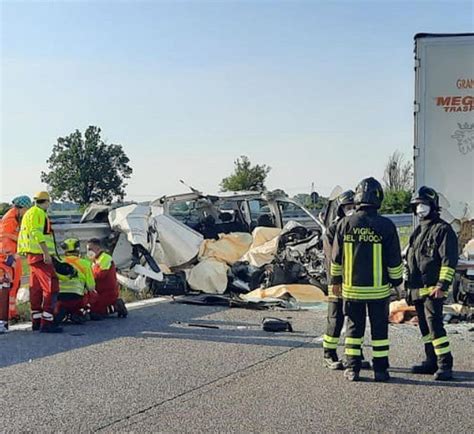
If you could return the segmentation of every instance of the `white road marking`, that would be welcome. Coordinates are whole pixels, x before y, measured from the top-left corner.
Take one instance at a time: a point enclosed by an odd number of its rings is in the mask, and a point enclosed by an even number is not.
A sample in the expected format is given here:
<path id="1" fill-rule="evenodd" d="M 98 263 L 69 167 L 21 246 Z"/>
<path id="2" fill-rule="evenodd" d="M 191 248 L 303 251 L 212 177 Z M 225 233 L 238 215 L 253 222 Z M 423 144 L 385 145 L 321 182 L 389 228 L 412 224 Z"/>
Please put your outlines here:
<path id="1" fill-rule="evenodd" d="M 171 301 L 171 298 L 165 297 L 159 297 L 134 302 L 126 303 L 127 310 L 134 310 L 145 306 L 149 306 L 169 301 Z M 24 323 L 13 325 L 9 327 L 9 331 L 20 331 L 31 330 L 31 323 L 27 322 L 29 323 Z"/>

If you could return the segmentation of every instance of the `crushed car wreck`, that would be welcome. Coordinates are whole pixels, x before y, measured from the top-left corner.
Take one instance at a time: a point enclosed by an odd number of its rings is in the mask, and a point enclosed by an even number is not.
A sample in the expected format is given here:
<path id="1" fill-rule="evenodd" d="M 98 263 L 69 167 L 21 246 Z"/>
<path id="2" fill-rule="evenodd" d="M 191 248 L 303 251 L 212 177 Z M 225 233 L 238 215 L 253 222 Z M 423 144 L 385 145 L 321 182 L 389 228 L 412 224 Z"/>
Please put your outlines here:
<path id="1" fill-rule="evenodd" d="M 314 292 L 313 301 L 320 301 L 328 289 L 321 240 L 326 225 L 297 203 L 280 194 L 251 192 L 226 193 L 218 196 L 205 195 L 194 190 L 188 194 L 164 197 L 148 203 L 109 207 L 102 205 L 92 205 L 85 212 L 80 224 L 55 227 L 58 240 L 73 233 L 78 238 L 84 240 L 92 236 L 99 237 L 107 244 L 117 266 L 119 283 L 136 292 L 149 291 L 154 295 L 179 295 L 187 293 L 229 294 L 236 298 L 260 288 L 269 288 L 287 284 L 286 294 L 291 294 L 291 285 L 307 286 L 305 298 L 309 300 L 307 291 Z"/>
<path id="2" fill-rule="evenodd" d="M 202 293 L 208 303 L 222 303 L 222 296 L 230 305 L 257 308 L 272 306 L 292 308 L 299 302 L 321 301 L 327 293 L 327 280 L 322 240 L 326 228 L 335 217 L 337 205 L 335 199 L 343 190 L 337 186 L 331 194 L 327 208 L 317 218 L 300 205 L 279 193 L 240 192 L 206 195 L 193 189 L 191 193 L 162 197 L 152 202 L 119 206 L 92 205 L 85 211 L 80 224 L 59 224 L 54 227 L 57 241 L 72 236 L 84 241 L 93 237 L 102 239 L 112 254 L 118 270 L 118 280 L 124 287 L 139 293 L 148 292 L 153 295 L 190 295 Z M 472 263 L 472 242 L 463 252 L 453 289 L 454 301 L 469 306 L 473 306 Z M 305 287 L 310 288 L 309 298 Z M 202 305 L 202 298 L 196 301 Z"/>

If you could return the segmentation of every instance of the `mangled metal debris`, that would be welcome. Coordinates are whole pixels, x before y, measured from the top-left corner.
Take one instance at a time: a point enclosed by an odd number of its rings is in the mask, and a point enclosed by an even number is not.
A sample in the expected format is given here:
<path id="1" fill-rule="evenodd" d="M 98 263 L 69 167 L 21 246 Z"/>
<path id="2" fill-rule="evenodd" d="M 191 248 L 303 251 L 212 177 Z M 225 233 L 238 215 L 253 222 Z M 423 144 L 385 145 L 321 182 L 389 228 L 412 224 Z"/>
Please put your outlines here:
<path id="1" fill-rule="evenodd" d="M 92 237 L 104 239 L 107 243 L 118 269 L 118 279 L 123 286 L 137 292 L 148 291 L 155 295 L 177 295 L 193 293 L 202 293 L 215 296 L 230 295 L 228 305 L 249 307 L 258 309 L 268 307 L 292 309 L 308 303 L 317 303 L 324 299 L 327 287 L 322 238 L 326 226 L 334 219 L 337 206 L 334 200 L 343 189 L 336 187 L 330 197 L 327 209 L 317 218 L 303 207 L 279 193 L 242 192 L 207 195 L 193 188 L 191 193 L 164 197 L 148 203 L 119 206 L 92 205 L 84 214 L 80 224 L 55 227 L 57 241 L 71 235 L 84 241 Z M 474 240 L 466 245 L 458 267 L 453 290 L 454 301 L 467 305 L 474 305 Z M 304 300 L 288 288 L 308 287 L 311 300 Z M 411 313 L 403 308 L 394 315 L 395 322 L 409 320 Z M 463 221 L 460 239 L 472 234 L 472 226 Z"/>
<path id="2" fill-rule="evenodd" d="M 84 213 L 82 224 L 108 224 L 108 231 L 104 233 L 118 270 L 118 279 L 122 285 L 134 291 L 150 291 L 156 295 L 178 295 L 190 292 L 198 292 L 210 294 L 233 294 L 233 304 L 263 304 L 266 298 L 270 305 L 279 297 L 279 306 L 294 307 L 294 302 L 289 302 L 280 290 L 278 297 L 254 295 L 247 300 L 239 297 L 258 288 L 269 288 L 284 284 L 305 285 L 313 296 L 312 301 L 317 302 L 323 298 L 327 283 L 324 267 L 321 239 L 325 226 L 305 209 L 284 196 L 251 192 L 209 196 L 193 190 L 190 194 L 162 198 L 153 202 L 112 208 L 94 205 Z"/>
<path id="3" fill-rule="evenodd" d="M 162 270 L 164 266 L 172 272 L 185 271 L 186 280 L 190 290 L 213 294 L 223 294 L 224 292 L 245 293 L 262 286 L 269 287 L 286 283 L 291 284 L 305 284 L 314 294 L 312 301 L 320 301 L 323 294 L 321 290 L 316 288 L 315 284 L 324 288 L 325 280 L 322 258 L 321 254 L 312 252 L 319 244 L 321 233 L 313 234 L 302 226 L 292 222 L 282 230 L 271 232 L 280 234 L 270 240 L 273 248 L 255 253 L 269 237 L 261 234 L 268 228 L 256 228 L 252 234 L 242 233 L 219 234 L 217 239 L 204 239 L 202 235 L 170 216 L 154 213 L 152 208 L 141 205 L 132 205 L 112 211 L 109 216 L 110 224 L 113 231 L 119 233 L 118 240 L 113 252 L 119 271 L 119 279 L 122 284 L 135 291 L 154 288 L 154 281 L 162 282 L 166 275 Z M 261 266 L 251 265 L 245 258 L 250 258 Z M 119 267 L 128 263 L 128 267 Z"/>

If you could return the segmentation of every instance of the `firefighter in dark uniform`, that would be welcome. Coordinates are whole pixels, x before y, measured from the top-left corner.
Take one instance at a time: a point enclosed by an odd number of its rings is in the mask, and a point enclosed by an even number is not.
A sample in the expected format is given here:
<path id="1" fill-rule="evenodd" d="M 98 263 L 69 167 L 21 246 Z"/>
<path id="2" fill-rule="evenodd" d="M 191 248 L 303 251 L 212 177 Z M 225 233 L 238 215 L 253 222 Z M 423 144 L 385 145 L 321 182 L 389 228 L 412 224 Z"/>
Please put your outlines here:
<path id="1" fill-rule="evenodd" d="M 323 339 L 324 357 L 324 363 L 327 368 L 334 370 L 343 369 L 343 364 L 339 359 L 337 353 L 337 348 L 342 329 L 344 322 L 343 301 L 341 296 L 335 296 L 332 289 L 332 285 L 328 285 L 328 307 L 326 332 Z M 351 215 L 354 211 L 354 193 L 351 189 L 337 196 L 337 207 L 336 218 L 327 229 L 323 241 L 323 248 L 326 260 L 326 269 L 329 277 L 332 254 L 332 248 L 337 226 L 340 220 L 346 216 Z"/>
<path id="2" fill-rule="evenodd" d="M 358 381 L 361 367 L 362 343 L 366 325 L 366 313 L 368 312 L 371 328 L 373 365 L 375 381 L 388 381 L 390 377 L 388 372 L 389 364 L 388 357 L 389 351 L 388 324 L 390 285 L 397 287 L 402 283 L 403 270 L 399 240 L 395 225 L 388 219 L 377 214 L 383 199 L 383 190 L 379 182 L 373 178 L 366 178 L 357 185 L 355 196 L 356 212 L 352 215 L 341 220 L 336 230 L 331 267 L 331 281 L 335 295 L 342 293 L 344 301 L 344 312 L 347 317 L 347 329 L 345 343 L 345 353 L 347 360 L 347 367 L 344 373 L 345 378 L 351 381 Z"/>
<path id="3" fill-rule="evenodd" d="M 458 241 L 455 233 L 449 224 L 440 218 L 439 196 L 435 190 L 424 186 L 419 189 L 412 199 L 412 209 L 421 222 L 414 231 L 410 238 L 407 256 L 408 277 L 407 282 L 407 296 L 409 304 L 414 304 L 418 315 L 420 329 L 425 349 L 426 359 L 422 364 L 413 367 L 411 372 L 421 374 L 434 374 L 434 379 L 443 381 L 452 379 L 453 358 L 450 349 L 449 341 L 443 323 L 443 303 L 449 288 L 453 280 L 458 259 Z"/>

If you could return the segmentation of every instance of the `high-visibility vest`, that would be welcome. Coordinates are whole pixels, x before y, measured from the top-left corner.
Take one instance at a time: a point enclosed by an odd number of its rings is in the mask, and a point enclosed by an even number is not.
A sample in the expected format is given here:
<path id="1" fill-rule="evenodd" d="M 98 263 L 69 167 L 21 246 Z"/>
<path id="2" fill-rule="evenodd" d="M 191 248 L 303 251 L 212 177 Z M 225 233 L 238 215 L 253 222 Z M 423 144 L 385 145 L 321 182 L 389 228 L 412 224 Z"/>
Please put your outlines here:
<path id="1" fill-rule="evenodd" d="M 1 218 L 0 223 L 0 253 L 7 254 L 13 254 L 17 252 L 17 242 L 19 233 L 20 225 L 20 217 L 18 208 L 14 207 L 7 211 L 7 213 Z"/>
<path id="2" fill-rule="evenodd" d="M 96 289 L 98 293 L 113 293 L 118 294 L 119 291 L 117 279 L 116 268 L 112 258 L 109 254 L 105 252 L 101 252 L 95 261 L 93 267 L 93 271 L 96 282 Z"/>
<path id="3" fill-rule="evenodd" d="M 64 277 L 59 279 L 60 293 L 74 293 L 83 296 L 85 292 L 94 289 L 95 285 L 95 281 L 93 275 L 91 262 L 85 259 L 83 259 L 77 256 L 65 256 L 64 261 L 73 266 L 77 272 L 77 276 L 73 278 Z"/>
<path id="4" fill-rule="evenodd" d="M 55 246 L 50 221 L 45 210 L 35 205 L 25 213 L 22 219 L 18 242 L 18 253 L 23 254 L 42 254 L 43 252 L 40 246 L 40 242 L 45 242 L 50 254 L 55 254 Z"/>

